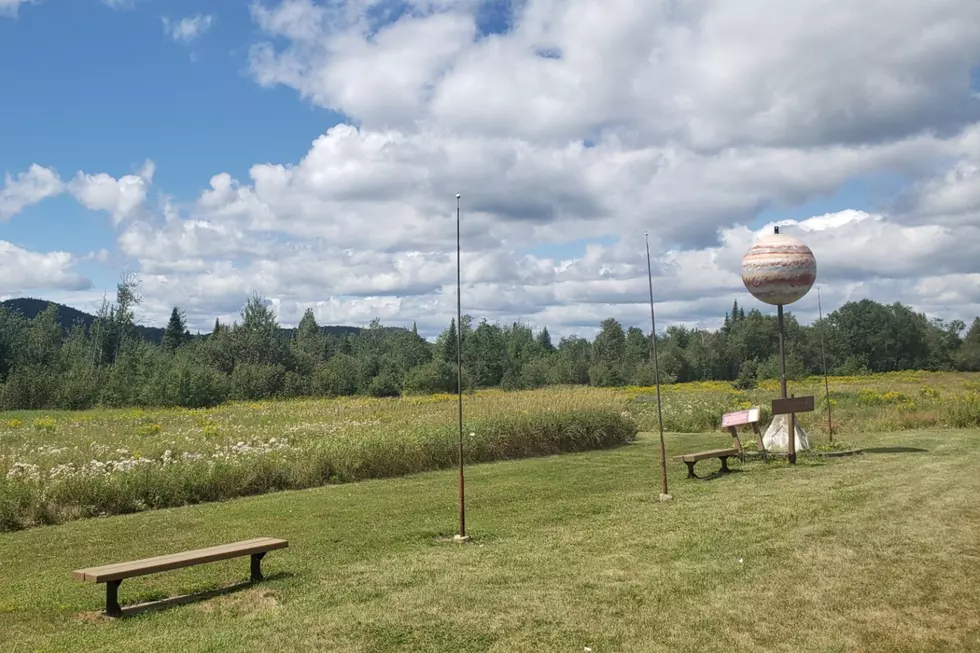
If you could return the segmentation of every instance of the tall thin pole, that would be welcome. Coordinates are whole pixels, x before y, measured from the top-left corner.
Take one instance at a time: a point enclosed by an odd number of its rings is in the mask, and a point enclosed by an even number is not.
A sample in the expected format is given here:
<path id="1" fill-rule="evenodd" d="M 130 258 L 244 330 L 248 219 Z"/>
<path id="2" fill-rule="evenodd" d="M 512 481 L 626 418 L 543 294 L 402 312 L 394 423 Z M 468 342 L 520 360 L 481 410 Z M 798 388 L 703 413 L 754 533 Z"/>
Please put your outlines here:
<path id="1" fill-rule="evenodd" d="M 826 352 L 825 345 L 825 339 L 824 335 L 825 327 L 822 316 L 822 310 L 819 287 L 817 288 L 818 304 L 818 311 L 820 323 L 820 335 L 822 354 L 823 371 L 825 383 L 825 392 L 827 409 L 829 440 L 832 444 L 833 440 L 833 431 L 831 409 L 831 404 L 829 394 L 829 384 L 827 372 Z"/>
<path id="2" fill-rule="evenodd" d="M 465 524 L 464 479 L 463 438 L 463 407 L 461 385 L 462 368 L 461 363 L 461 333 L 462 329 L 461 316 L 461 276 L 460 253 L 460 199 L 461 195 L 457 193 L 456 227 L 457 243 L 457 326 L 456 330 L 457 368 L 458 423 L 458 447 L 459 479 L 458 483 L 459 497 L 459 531 L 456 540 L 467 540 Z"/>
<path id="3" fill-rule="evenodd" d="M 787 385 L 785 365 L 784 329 L 783 304 L 777 305 L 777 317 L 779 337 L 780 363 L 780 390 L 782 399 L 787 399 Z M 791 464 L 795 464 L 796 460 L 795 451 L 795 417 L 792 413 L 789 415 L 788 434 L 788 459 Z"/>
<path id="4" fill-rule="evenodd" d="M 779 341 L 780 361 L 780 390 L 782 399 L 787 399 L 787 384 L 785 366 L 784 325 L 784 315 L 783 304 L 777 305 L 777 321 Z M 788 459 L 791 464 L 795 464 L 796 460 L 795 449 L 795 414 L 789 413 L 788 436 Z M 777 224 L 774 228 L 774 233 L 779 235 L 779 227 Z"/>
<path id="5" fill-rule="evenodd" d="M 662 409 L 660 385 L 659 362 L 657 348 L 652 277 L 652 269 L 649 246 L 648 232 L 645 232 L 646 251 L 648 270 L 651 323 L 651 333 L 652 349 L 655 368 L 655 378 L 657 402 L 661 472 L 662 482 L 661 494 L 663 498 L 669 497 L 666 471 L 664 438 L 662 416 Z"/>

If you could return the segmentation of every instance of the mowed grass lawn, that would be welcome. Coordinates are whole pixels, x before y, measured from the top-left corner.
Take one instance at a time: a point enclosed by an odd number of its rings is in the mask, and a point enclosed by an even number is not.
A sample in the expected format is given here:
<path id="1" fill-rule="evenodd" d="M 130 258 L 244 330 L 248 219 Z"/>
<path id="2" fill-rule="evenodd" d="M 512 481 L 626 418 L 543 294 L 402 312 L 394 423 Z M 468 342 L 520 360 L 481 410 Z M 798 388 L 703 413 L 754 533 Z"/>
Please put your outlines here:
<path id="1" fill-rule="evenodd" d="M 439 541 L 456 529 L 456 472 L 442 471 L 75 522 L 0 535 L 0 649 L 7 651 L 546 651 L 979 651 L 980 637 L 980 431 L 919 431 L 847 436 L 849 442 L 866 447 L 923 449 L 821 460 L 732 463 L 737 472 L 710 480 L 687 481 L 684 465 L 669 461 L 671 503 L 660 503 L 657 437 L 643 433 L 636 443 L 602 451 L 472 466 L 467 471 L 469 545 Z M 72 569 L 256 537 L 287 537 L 290 548 L 268 554 L 264 563 L 266 582 L 205 600 L 113 620 L 101 616 L 105 587 L 72 580 Z M 119 592 L 123 605 L 230 585 L 248 578 L 247 557 L 123 581 Z M 729 444 L 724 434 L 668 435 L 668 454 Z M 699 473 L 718 469 L 718 460 L 698 464 Z"/>

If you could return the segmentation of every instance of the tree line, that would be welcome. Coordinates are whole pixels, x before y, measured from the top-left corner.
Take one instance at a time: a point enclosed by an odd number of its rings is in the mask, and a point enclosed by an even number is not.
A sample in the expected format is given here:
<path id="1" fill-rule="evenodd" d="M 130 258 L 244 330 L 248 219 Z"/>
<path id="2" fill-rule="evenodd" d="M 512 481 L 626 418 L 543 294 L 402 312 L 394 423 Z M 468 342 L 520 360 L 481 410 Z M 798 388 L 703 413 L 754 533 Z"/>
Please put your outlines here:
<path id="1" fill-rule="evenodd" d="M 362 330 L 319 326 L 309 308 L 296 329 L 284 330 L 262 296 L 252 295 L 233 324 L 216 323 L 211 334 L 191 335 L 181 308 L 175 306 L 160 341 L 145 337 L 146 329 L 134 322 L 134 309 L 140 302 L 136 281 L 127 278 L 117 286 L 116 302 L 105 301 L 94 319 L 65 324 L 54 304 L 29 319 L 15 309 L 0 305 L 0 409 L 81 409 L 96 406 L 212 406 L 225 401 L 312 396 L 369 395 L 379 397 L 413 393 L 456 392 L 457 329 L 461 329 L 464 391 L 481 388 L 528 389 L 553 384 L 590 384 L 596 386 L 653 385 L 655 377 L 650 334 L 610 317 L 603 320 L 594 340 L 569 335 L 555 343 L 546 327 L 536 332 L 522 323 L 501 325 L 464 317 L 459 325 L 454 319 L 432 344 L 420 336 L 415 328 L 384 327 L 377 318 Z M 789 310 L 785 315 L 787 374 L 792 379 L 822 372 L 825 359 L 829 374 L 850 375 L 913 369 L 980 371 L 980 316 L 968 327 L 960 320 L 929 319 L 900 303 L 886 305 L 867 299 L 847 303 L 811 325 L 801 325 Z M 760 380 L 779 376 L 778 335 L 775 315 L 741 307 L 735 302 L 718 331 L 671 326 L 656 337 L 662 383 L 708 380 L 730 381 L 739 388 L 751 388 Z"/>

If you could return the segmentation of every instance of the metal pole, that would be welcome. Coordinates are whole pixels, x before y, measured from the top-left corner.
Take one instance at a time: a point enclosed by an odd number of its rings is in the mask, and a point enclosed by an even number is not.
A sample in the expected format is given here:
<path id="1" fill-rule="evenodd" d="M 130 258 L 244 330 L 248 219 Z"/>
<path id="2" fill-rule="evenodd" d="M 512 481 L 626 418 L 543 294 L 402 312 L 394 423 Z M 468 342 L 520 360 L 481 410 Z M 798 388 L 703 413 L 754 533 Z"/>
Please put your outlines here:
<path id="1" fill-rule="evenodd" d="M 780 383 L 781 399 L 787 399 L 787 385 L 785 369 L 784 324 L 783 315 L 783 304 L 777 305 L 777 315 L 779 342 L 780 360 Z M 790 413 L 789 417 L 788 434 L 788 458 L 790 463 L 794 465 L 796 461 L 795 448 L 795 415 Z M 779 227 L 777 224 L 774 228 L 774 233 L 779 235 Z"/>
<path id="2" fill-rule="evenodd" d="M 457 334 L 457 384 L 458 406 L 458 447 L 459 479 L 458 483 L 459 493 L 459 532 L 456 539 L 462 541 L 467 539 L 465 523 L 464 483 L 463 440 L 463 408 L 461 386 L 461 376 L 462 372 L 461 361 L 461 277 L 460 254 L 460 199 L 461 195 L 457 193 L 456 229 L 457 241 Z"/>
<path id="3" fill-rule="evenodd" d="M 649 249 L 648 232 L 645 232 L 646 252 L 647 259 L 650 303 L 651 323 L 651 336 L 653 356 L 655 368 L 655 377 L 658 417 L 659 439 L 662 484 L 661 498 L 669 497 L 667 481 L 667 475 L 665 457 L 665 450 L 662 417 L 662 408 L 660 386 L 659 364 L 656 337 L 654 303 L 652 281 L 652 268 Z"/>
<path id="4" fill-rule="evenodd" d="M 787 399 L 787 384 L 785 368 L 784 327 L 783 312 L 783 304 L 777 306 L 777 314 L 779 338 L 780 360 L 780 390 L 782 399 Z M 795 415 L 789 414 L 788 437 L 788 456 L 790 464 L 795 464 L 796 459 L 795 450 Z"/>
<path id="5" fill-rule="evenodd" d="M 822 309 L 820 297 L 820 290 L 818 286 L 817 290 L 818 302 L 818 312 L 821 325 L 820 333 L 824 379 L 825 381 L 825 390 L 828 418 L 829 441 L 833 443 L 833 433 L 831 409 L 831 404 L 829 394 L 829 383 L 827 373 L 827 368 L 824 333 L 825 327 L 822 316 Z"/>

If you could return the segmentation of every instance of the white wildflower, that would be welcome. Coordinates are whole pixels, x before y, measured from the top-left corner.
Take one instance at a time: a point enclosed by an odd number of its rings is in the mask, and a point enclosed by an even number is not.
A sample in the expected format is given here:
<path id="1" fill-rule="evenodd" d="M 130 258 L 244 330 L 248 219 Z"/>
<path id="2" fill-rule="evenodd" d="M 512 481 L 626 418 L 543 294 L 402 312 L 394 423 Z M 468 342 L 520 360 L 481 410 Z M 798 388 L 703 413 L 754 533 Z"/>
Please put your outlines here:
<path id="1" fill-rule="evenodd" d="M 9 479 L 15 479 L 20 478 L 32 480 L 36 480 L 40 477 L 40 472 L 39 468 L 36 464 L 20 462 L 15 462 L 5 476 Z"/>

